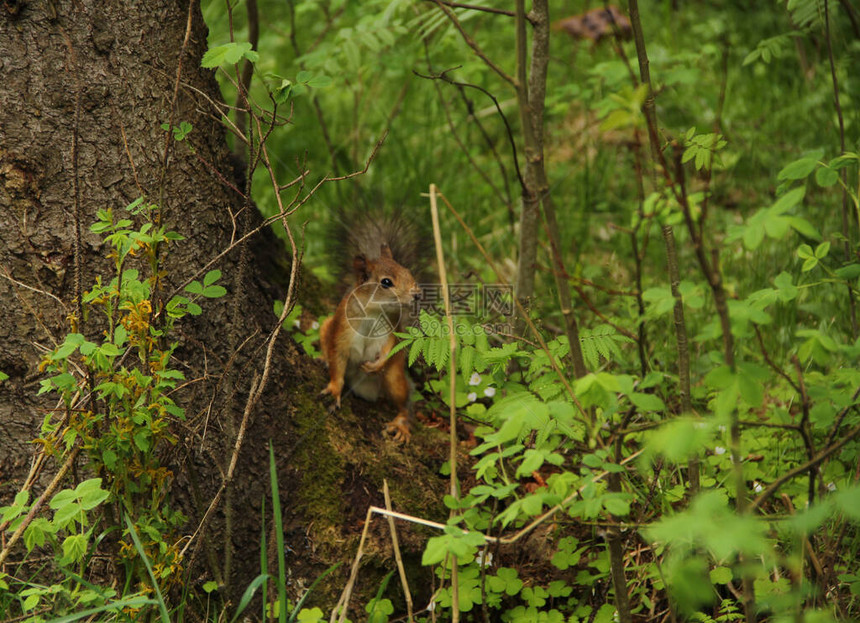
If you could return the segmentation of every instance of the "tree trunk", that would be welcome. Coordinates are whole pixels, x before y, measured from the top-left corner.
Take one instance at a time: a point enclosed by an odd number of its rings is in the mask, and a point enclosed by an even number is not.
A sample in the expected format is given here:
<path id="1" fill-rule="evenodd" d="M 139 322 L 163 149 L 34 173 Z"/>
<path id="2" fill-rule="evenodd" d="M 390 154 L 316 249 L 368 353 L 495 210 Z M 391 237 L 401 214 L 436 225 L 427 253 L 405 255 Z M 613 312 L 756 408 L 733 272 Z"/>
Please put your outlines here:
<path id="1" fill-rule="evenodd" d="M 0 506 L 10 502 L 31 465 L 34 439 L 52 402 L 38 396 L 41 356 L 63 341 L 73 316 L 80 332 L 93 339 L 103 330 L 94 317 L 81 319 L 78 300 L 99 275 L 110 275 L 105 245 L 89 228 L 98 210 L 111 207 L 117 212 L 140 196 L 161 206 L 162 221 L 186 239 L 172 244 L 166 257 L 165 294 L 189 280 L 242 234 L 244 173 L 233 161 L 209 100 L 221 100 L 212 70 L 200 69 L 207 34 L 198 3 L 181 1 L 59 0 L 4 4 L 0 12 L 0 265 L 0 368 L 10 378 L 0 384 Z M 378 433 L 389 415 L 374 412 L 361 421 L 348 410 L 329 417 L 314 397 L 324 385 L 321 367 L 298 352 L 292 340 L 281 336 L 265 393 L 252 413 L 239 457 L 233 503 L 238 510 L 230 534 L 224 534 L 223 507 L 219 507 L 188 572 L 192 587 L 225 572 L 230 594 L 239 594 L 259 571 L 260 505 L 269 494 L 268 444 L 271 439 L 277 458 L 293 587 L 306 586 L 331 563 L 350 558 L 368 504 L 383 505 L 382 476 L 391 481 L 395 508 L 422 513 L 441 497 L 445 482 L 436 478 L 432 446 L 423 447 L 420 433 L 408 452 L 385 444 Z M 179 442 L 165 458 L 176 474 L 174 500 L 189 518 L 186 535 L 192 535 L 220 484 L 236 444 L 236 432 L 252 380 L 261 374 L 267 341 L 278 320 L 271 311 L 274 298 L 283 298 L 289 273 L 286 255 L 266 229 L 243 251 L 239 245 L 212 267 L 221 269 L 227 297 L 203 303 L 203 315 L 181 320 L 177 356 L 188 383 L 174 398 L 186 411 L 187 421 L 175 425 Z M 160 125 L 190 122 L 194 128 L 183 142 L 176 142 Z M 401 533 L 401 548 L 417 557 L 423 540 Z M 386 534 L 379 531 L 377 553 L 383 562 L 391 556 Z M 237 552 L 234 569 L 223 569 L 224 552 Z M 85 470 L 82 464 L 73 477 L 83 479 Z M 255 210 L 250 227 L 261 222 Z"/>

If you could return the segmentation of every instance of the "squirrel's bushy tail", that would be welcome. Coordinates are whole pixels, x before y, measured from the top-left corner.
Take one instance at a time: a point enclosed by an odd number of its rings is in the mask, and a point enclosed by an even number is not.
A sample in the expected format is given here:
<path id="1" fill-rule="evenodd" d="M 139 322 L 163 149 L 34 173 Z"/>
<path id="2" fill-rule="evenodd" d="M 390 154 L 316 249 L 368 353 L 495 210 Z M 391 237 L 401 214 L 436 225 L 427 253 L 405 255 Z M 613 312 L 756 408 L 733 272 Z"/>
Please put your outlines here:
<path id="1" fill-rule="evenodd" d="M 340 207 L 335 211 L 329 239 L 329 254 L 336 274 L 345 275 L 351 272 L 354 258 L 360 254 L 371 260 L 378 258 L 382 244 L 388 245 L 395 261 L 411 271 L 417 279 L 427 273 L 431 247 L 429 229 L 417 214 L 405 208 L 382 209 L 363 206 L 355 206 L 348 208 Z"/>

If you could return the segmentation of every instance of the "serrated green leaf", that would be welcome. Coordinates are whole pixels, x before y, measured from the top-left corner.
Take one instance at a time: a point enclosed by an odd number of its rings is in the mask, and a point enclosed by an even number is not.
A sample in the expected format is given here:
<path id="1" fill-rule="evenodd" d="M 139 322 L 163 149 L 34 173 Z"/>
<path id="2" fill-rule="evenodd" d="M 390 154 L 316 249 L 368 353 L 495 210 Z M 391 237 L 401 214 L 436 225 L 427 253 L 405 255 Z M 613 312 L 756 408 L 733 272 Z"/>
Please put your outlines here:
<path id="1" fill-rule="evenodd" d="M 73 520 L 81 520 L 81 505 L 76 502 L 72 502 L 65 505 L 58 509 L 54 514 L 53 520 L 55 524 L 62 526 L 66 525 Z"/>
<path id="2" fill-rule="evenodd" d="M 70 562 L 76 562 L 82 559 L 86 553 L 88 541 L 86 534 L 77 534 L 66 537 L 64 540 L 62 546 L 65 561 Z"/>
<path id="3" fill-rule="evenodd" d="M 47 538 L 48 532 L 45 528 L 45 522 L 43 518 L 39 518 L 43 520 L 38 522 L 38 520 L 31 522 L 24 532 L 24 543 L 29 553 L 36 547 L 42 547 L 45 543 Z"/>

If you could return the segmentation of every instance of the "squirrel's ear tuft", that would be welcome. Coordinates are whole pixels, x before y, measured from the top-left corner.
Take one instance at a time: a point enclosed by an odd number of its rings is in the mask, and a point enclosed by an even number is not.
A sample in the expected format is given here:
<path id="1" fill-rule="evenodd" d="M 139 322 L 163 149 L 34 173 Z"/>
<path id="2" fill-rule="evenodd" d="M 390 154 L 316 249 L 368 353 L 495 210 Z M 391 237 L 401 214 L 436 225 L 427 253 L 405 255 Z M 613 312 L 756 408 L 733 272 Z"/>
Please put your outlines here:
<path id="1" fill-rule="evenodd" d="M 353 271 L 360 283 L 369 280 L 369 271 L 367 259 L 363 254 L 354 256 L 353 261 Z"/>
<path id="2" fill-rule="evenodd" d="M 384 259 L 388 259 L 393 260 L 393 257 L 389 245 L 386 243 L 382 243 L 380 249 L 380 257 Z"/>

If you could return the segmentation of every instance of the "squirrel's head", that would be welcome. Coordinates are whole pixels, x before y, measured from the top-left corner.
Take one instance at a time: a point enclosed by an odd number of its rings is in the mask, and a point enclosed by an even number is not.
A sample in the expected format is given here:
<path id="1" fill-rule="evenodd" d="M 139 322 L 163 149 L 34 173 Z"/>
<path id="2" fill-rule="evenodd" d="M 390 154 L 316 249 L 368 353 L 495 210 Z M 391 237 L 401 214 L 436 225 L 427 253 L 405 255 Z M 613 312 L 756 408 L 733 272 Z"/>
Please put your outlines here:
<path id="1" fill-rule="evenodd" d="M 375 259 L 368 259 L 364 254 L 355 256 L 353 260 L 353 267 L 357 286 L 374 286 L 373 302 L 383 305 L 390 305 L 394 304 L 407 305 L 420 298 L 421 292 L 411 272 L 395 260 L 387 244 L 382 244 L 380 250 L 380 256 Z"/>

